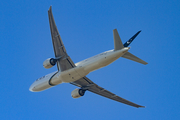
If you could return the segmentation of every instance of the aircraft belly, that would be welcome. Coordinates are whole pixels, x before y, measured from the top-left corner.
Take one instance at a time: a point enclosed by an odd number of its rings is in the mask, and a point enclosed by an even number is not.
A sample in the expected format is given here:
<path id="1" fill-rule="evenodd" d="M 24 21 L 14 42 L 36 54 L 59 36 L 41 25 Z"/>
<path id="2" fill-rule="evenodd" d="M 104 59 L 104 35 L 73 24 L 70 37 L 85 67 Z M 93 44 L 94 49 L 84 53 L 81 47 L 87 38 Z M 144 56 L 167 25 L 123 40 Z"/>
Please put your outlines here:
<path id="1" fill-rule="evenodd" d="M 53 86 L 49 85 L 48 81 L 46 81 L 44 82 L 36 88 L 36 91 L 42 91 L 52 87 Z"/>
<path id="2" fill-rule="evenodd" d="M 110 64 L 116 60 L 124 54 L 123 52 L 119 51 L 115 52 L 113 52 L 113 53 L 104 57 L 103 62 L 101 62 L 102 67 L 103 66 L 106 66 Z"/>
<path id="3" fill-rule="evenodd" d="M 101 68 L 110 64 L 116 60 L 124 54 L 123 52 L 119 51 L 115 52 L 113 52 L 106 55 L 101 56 L 99 59 L 94 59 L 94 61 L 89 62 L 83 65 L 84 69 L 84 71 L 88 73 Z"/>
<path id="4" fill-rule="evenodd" d="M 94 62 L 84 65 L 84 69 L 87 73 L 88 71 L 88 73 L 100 68 L 100 64 L 97 62 Z"/>
<path id="5" fill-rule="evenodd" d="M 111 57 L 113 56 L 108 56 L 104 57 L 102 61 L 104 61 L 99 64 L 103 67 L 108 65 L 112 63 L 120 57 L 122 55 L 117 55 L 115 56 Z"/>
<path id="6" fill-rule="evenodd" d="M 61 74 L 59 71 L 57 74 L 55 74 L 50 78 L 49 83 L 51 85 L 57 85 L 62 83 L 63 82 L 61 76 L 60 78 Z"/>
<path id="7" fill-rule="evenodd" d="M 87 75 L 88 74 L 90 73 L 85 71 L 83 66 L 77 66 L 75 69 L 75 71 L 79 74 L 81 78 Z"/>
<path id="8" fill-rule="evenodd" d="M 81 77 L 75 69 L 77 68 L 73 68 L 71 69 L 70 69 L 61 73 L 61 77 L 63 82 L 67 83 L 75 81 L 81 78 L 82 78 L 82 75 Z M 83 77 L 84 77 L 84 76 L 83 75 Z"/>
<path id="9" fill-rule="evenodd" d="M 99 64 L 103 67 L 106 66 L 110 64 L 116 60 L 117 59 L 119 58 L 109 58 L 111 59 L 105 58 L 105 60 Z"/>

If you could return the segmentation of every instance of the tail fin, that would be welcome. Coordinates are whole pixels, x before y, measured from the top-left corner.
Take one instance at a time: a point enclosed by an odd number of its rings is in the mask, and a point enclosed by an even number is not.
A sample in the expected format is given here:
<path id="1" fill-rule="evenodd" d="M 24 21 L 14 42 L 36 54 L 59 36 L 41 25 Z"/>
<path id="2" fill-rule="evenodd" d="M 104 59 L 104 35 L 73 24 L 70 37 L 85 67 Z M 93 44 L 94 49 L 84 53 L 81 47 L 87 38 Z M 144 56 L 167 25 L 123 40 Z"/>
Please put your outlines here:
<path id="1" fill-rule="evenodd" d="M 114 44 L 114 51 L 119 50 L 125 47 L 128 47 L 131 43 L 137 36 L 141 31 L 139 31 L 126 42 L 125 41 L 124 46 L 119 35 L 117 29 L 115 29 L 113 30 Z M 137 62 L 145 65 L 148 64 L 148 63 L 142 60 L 129 52 L 127 52 L 121 57 Z"/>
<path id="2" fill-rule="evenodd" d="M 137 36 L 141 31 L 138 31 L 135 35 L 130 38 L 125 44 L 124 42 L 124 47 L 128 47 L 131 43 Z"/>
<path id="3" fill-rule="evenodd" d="M 141 31 L 139 31 L 126 42 L 123 44 L 119 35 L 117 29 L 115 29 L 113 30 L 114 44 L 114 49 L 115 51 L 121 49 L 125 47 L 128 47 L 131 43 L 137 36 Z"/>

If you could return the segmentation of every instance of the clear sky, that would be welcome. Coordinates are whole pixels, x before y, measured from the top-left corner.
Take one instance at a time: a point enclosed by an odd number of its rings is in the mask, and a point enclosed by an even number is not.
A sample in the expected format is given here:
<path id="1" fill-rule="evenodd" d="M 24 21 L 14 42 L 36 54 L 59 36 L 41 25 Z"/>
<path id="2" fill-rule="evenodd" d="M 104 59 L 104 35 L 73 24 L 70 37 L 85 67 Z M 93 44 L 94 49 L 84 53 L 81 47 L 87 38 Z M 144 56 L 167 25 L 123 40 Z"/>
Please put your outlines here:
<path id="1" fill-rule="evenodd" d="M 1 78 L 0 91 L 0 118 L 3 120 L 60 120 L 114 120 L 180 120 L 180 114 L 180 51 L 179 47 L 180 43 L 180 0 L 126 0 L 122 1 L 118 0 L 114 1 L 110 0 L 83 1 L 75 0 L 70 1 L 60 0 L 32 0 L 28 1 L 16 0 L 5 0 L 0 2 L 0 61 L 1 65 L 0 74 Z M 126 99 L 141 105 L 147 106 L 144 108 L 135 108 L 94 94 L 87 91 L 84 97 L 76 99 L 71 98 L 71 93 L 76 87 L 70 84 L 62 84 L 42 92 L 34 93 L 29 91 L 29 86 L 38 78 L 49 73 L 57 70 L 56 66 L 50 69 L 44 69 L 42 65 L 43 61 L 50 57 L 54 57 L 54 53 L 51 38 L 47 11 L 52 4 L 52 10 L 60 34 L 67 51 L 69 55 L 75 63 L 82 60 L 105 51 L 110 50 L 114 48 L 113 37 L 113 29 L 117 28 L 123 42 L 127 41 L 131 37 L 138 31 L 143 30 L 130 46 L 130 52 L 141 58 L 150 64 L 144 65 L 125 59 L 121 58 L 110 65 L 106 67 L 90 73 L 87 77 L 102 87 Z"/>

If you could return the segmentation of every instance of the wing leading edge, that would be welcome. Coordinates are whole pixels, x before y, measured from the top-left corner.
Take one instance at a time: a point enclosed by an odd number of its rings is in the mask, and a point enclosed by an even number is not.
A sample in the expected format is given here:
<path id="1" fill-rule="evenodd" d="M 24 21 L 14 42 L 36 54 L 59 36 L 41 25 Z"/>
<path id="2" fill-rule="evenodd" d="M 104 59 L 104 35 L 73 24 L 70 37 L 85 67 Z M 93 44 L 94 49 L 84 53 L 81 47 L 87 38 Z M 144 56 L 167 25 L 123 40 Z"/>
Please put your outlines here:
<path id="1" fill-rule="evenodd" d="M 52 8 L 51 5 L 48 11 L 48 13 L 50 28 L 51 34 L 53 46 L 55 55 L 55 57 L 57 60 L 57 66 L 59 71 L 64 71 L 69 69 L 75 67 L 75 65 L 73 61 L 71 59 L 66 52 L 66 50 L 61 38 L 56 25 L 54 19 L 52 12 Z"/>
<path id="2" fill-rule="evenodd" d="M 118 96 L 99 86 L 91 81 L 89 78 L 85 77 L 82 78 L 76 81 L 71 83 L 72 84 L 76 86 L 81 87 L 81 88 L 89 91 L 94 93 L 105 97 L 116 101 L 119 102 L 135 107 L 139 108 L 140 107 L 145 107 L 140 105 L 139 105 L 129 101 Z"/>

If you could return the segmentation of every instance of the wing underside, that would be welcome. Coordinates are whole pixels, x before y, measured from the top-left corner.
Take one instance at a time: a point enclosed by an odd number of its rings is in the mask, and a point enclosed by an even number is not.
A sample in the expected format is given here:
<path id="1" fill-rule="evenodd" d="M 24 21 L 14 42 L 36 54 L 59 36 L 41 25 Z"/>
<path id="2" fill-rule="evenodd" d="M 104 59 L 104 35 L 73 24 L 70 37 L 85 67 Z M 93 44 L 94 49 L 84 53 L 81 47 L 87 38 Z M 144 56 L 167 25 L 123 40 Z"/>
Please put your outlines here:
<path id="1" fill-rule="evenodd" d="M 58 70 L 62 71 L 75 67 L 75 65 L 73 61 L 71 59 L 66 52 L 66 50 L 61 38 L 56 25 L 54 19 L 52 12 L 52 8 L 50 7 L 48 11 L 48 13 L 50 28 L 51 34 L 53 46 L 54 49 L 55 57 L 57 60 L 57 64 Z"/>
<path id="2" fill-rule="evenodd" d="M 94 93 L 105 97 L 116 101 L 119 102 L 135 107 L 139 108 L 140 107 L 145 107 L 140 105 L 139 105 L 129 101 L 118 96 L 99 86 L 91 81 L 91 80 L 86 77 L 84 77 L 76 81 L 71 83 L 72 84 L 76 86 L 81 87 L 81 88 L 89 91 Z"/>

